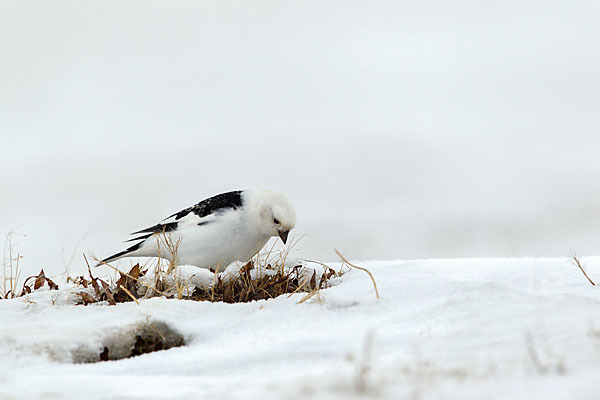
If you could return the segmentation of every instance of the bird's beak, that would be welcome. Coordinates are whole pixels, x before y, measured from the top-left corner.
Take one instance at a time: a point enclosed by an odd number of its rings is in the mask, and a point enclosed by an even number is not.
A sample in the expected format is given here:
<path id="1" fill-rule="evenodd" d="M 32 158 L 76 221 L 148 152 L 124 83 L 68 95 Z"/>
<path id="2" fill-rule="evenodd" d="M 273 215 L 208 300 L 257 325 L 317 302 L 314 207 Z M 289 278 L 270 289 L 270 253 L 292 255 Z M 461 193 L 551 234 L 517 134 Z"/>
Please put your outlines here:
<path id="1" fill-rule="evenodd" d="M 279 233 L 279 237 L 280 237 L 284 244 L 286 244 L 289 232 L 290 231 L 280 231 Z"/>

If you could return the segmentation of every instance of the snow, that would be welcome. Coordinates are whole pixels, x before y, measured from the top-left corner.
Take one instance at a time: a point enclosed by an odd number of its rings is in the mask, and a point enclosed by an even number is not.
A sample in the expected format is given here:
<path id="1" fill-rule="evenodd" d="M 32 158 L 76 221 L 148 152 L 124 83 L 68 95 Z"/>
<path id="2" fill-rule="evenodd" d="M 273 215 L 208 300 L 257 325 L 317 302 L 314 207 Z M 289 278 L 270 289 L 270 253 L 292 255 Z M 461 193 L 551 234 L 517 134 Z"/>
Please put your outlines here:
<path id="1" fill-rule="evenodd" d="M 54 399 L 71 398 L 104 399 L 259 398 L 263 399 L 300 398 L 411 398 L 510 399 L 527 395 L 528 399 L 594 398 L 597 390 L 596 378 L 600 372 L 600 293 L 568 258 L 555 259 L 465 259 L 356 262 L 372 271 L 382 298 L 376 299 L 369 276 L 355 269 L 334 281 L 334 285 L 300 305 L 301 293 L 269 300 L 242 304 L 212 303 L 151 298 L 136 304 L 74 306 L 74 290 L 63 283 L 59 291 L 40 291 L 19 299 L 0 301 L 0 399 Z M 86 352 L 100 352 L 106 340 L 123 335 L 147 321 L 161 321 L 185 336 L 186 346 L 121 360 L 85 364 L 73 363 L 73 357 Z M 582 258 L 583 265 L 592 279 L 600 276 L 600 258 Z"/>

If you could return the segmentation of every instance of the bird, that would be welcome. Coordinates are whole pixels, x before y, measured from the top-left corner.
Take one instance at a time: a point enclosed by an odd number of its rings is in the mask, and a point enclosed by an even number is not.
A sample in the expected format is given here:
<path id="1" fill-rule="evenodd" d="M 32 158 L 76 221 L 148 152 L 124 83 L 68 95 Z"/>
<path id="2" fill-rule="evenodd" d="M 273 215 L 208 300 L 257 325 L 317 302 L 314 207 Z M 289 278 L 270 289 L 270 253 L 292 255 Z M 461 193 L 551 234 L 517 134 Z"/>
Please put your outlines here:
<path id="1" fill-rule="evenodd" d="M 238 190 L 219 194 L 201 201 L 196 204 L 171 215 L 157 224 L 130 234 L 139 235 L 127 241 L 137 243 L 126 249 L 102 260 L 98 265 L 106 264 L 127 257 L 157 257 L 164 258 L 179 265 L 191 265 L 201 268 L 222 270 L 235 261 L 247 262 L 262 249 L 271 237 L 279 237 L 285 245 L 290 231 L 296 225 L 296 210 L 287 196 L 282 193 L 266 190 Z"/>

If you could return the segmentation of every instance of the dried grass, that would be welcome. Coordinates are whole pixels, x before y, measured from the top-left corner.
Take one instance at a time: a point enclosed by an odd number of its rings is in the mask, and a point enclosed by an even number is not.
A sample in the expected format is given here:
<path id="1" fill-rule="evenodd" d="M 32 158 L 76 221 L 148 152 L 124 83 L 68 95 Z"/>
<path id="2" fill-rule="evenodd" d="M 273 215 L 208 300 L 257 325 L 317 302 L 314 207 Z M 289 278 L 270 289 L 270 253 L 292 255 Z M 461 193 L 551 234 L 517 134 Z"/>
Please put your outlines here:
<path id="1" fill-rule="evenodd" d="M 14 232 L 9 232 L 6 237 L 3 255 L 3 279 L 2 288 L 0 291 L 0 298 L 5 299 L 19 297 L 20 292 L 17 288 L 20 275 L 19 268 L 19 262 L 22 257 L 18 254 L 14 255 L 13 252 L 12 236 L 14 235 Z"/>
<path id="2" fill-rule="evenodd" d="M 221 274 L 215 271 L 213 282 L 205 286 L 185 287 L 180 279 L 167 279 L 168 275 L 155 278 L 155 282 L 159 282 L 159 288 L 146 284 L 141 278 L 148 274 L 148 269 L 137 264 L 132 267 L 128 273 L 109 265 L 119 273 L 120 277 L 114 284 L 109 285 L 90 274 L 89 279 L 81 276 L 73 281 L 84 288 L 93 287 L 94 291 L 84 291 L 77 293 L 81 298 L 80 304 L 87 304 L 105 301 L 112 305 L 123 302 L 136 301 L 141 298 L 158 297 L 174 298 L 198 301 L 204 301 L 234 303 L 247 302 L 258 300 L 271 299 L 282 295 L 303 292 L 308 294 L 299 301 L 304 302 L 316 294 L 322 289 L 328 287 L 329 280 L 344 273 L 325 266 L 323 276 L 318 278 L 315 271 L 309 280 L 303 274 L 301 264 L 289 269 L 279 265 L 256 266 L 256 259 L 246 263 L 234 276 Z M 171 274 L 176 274 L 178 270 L 174 270 Z"/>
<path id="3" fill-rule="evenodd" d="M 581 271 L 585 277 L 589 281 L 592 286 L 595 286 L 595 284 L 592 280 L 588 275 L 584 269 L 582 264 L 577 256 L 573 256 L 572 258 L 573 262 Z"/>
<path id="4" fill-rule="evenodd" d="M 315 297 L 320 301 L 320 290 L 330 286 L 330 280 L 344 274 L 347 270 L 344 265 L 337 271 L 321 262 L 307 260 L 302 264 L 313 263 L 320 265 L 321 272 L 301 264 L 290 266 L 287 262 L 290 249 L 296 245 L 301 238 L 291 242 L 285 251 L 273 254 L 273 247 L 266 253 L 256 257 L 244 265 L 234 274 L 219 273 L 219 265 L 214 271 L 213 282 L 195 287 L 189 280 L 182 279 L 180 270 L 176 268 L 179 243 L 171 240 L 170 236 L 166 234 L 159 238 L 159 250 L 163 245 L 166 252 L 170 253 L 169 262 L 166 266 L 158 262 L 154 267 L 154 275 L 148 274 L 150 267 L 137 264 L 126 272 L 108 263 L 97 260 L 101 265 L 107 266 L 115 271 L 119 276 L 109 281 L 93 276 L 88 259 L 84 256 L 88 272 L 88 276 L 67 277 L 67 283 L 71 282 L 80 290 L 75 293 L 79 298 L 78 304 L 84 305 L 102 302 L 106 302 L 110 305 L 134 301 L 139 304 L 139 299 L 161 297 L 201 301 L 235 303 L 276 298 L 282 295 L 306 294 L 298 301 L 303 303 Z M 42 269 L 38 275 L 28 277 L 24 282 L 21 289 L 17 290 L 19 256 L 13 257 L 11 244 L 9 240 L 5 246 L 4 281 L 4 290 L 0 292 L 0 299 L 20 297 L 46 286 L 51 290 L 58 290 L 58 285 L 51 279 L 46 277 Z M 366 271 L 372 279 L 377 297 L 379 296 L 374 278 L 368 270 L 351 264 L 336 250 L 337 253 L 347 266 Z"/>
<path id="5" fill-rule="evenodd" d="M 367 273 L 371 279 L 374 287 L 375 293 L 378 300 L 380 298 L 376 282 L 373 276 L 369 270 L 363 267 L 360 267 L 355 265 L 351 263 L 337 250 L 335 250 L 336 254 L 339 256 L 342 261 L 350 267 L 361 270 Z"/>
<path id="6" fill-rule="evenodd" d="M 111 304 L 130 301 L 136 301 L 140 298 L 161 297 L 203 301 L 234 303 L 271 299 L 286 294 L 291 295 L 301 292 L 307 293 L 300 301 L 300 304 L 319 294 L 319 290 L 329 287 L 329 280 L 342 275 L 345 271 L 343 267 L 337 271 L 322 263 L 311 261 L 320 265 L 324 272 L 318 276 L 315 270 L 308 278 L 306 274 L 307 270 L 304 265 L 286 266 L 289 252 L 302 238 L 292 241 L 285 251 L 273 255 L 273 246 L 265 254 L 257 256 L 240 268 L 236 275 L 219 274 L 220 266 L 216 266 L 211 284 L 190 287 L 191 283 L 178 277 L 177 260 L 178 242 L 173 242 L 169 235 L 162 235 L 158 244 L 160 248 L 162 242 L 170 256 L 167 268 L 159 263 L 154 268 L 153 286 L 147 283 L 148 279 L 140 279 L 148 274 L 148 268 L 135 264 L 128 273 L 109 264 L 98 261 L 118 272 L 119 278 L 116 283 L 107 287 L 103 284 L 103 291 L 94 291 L 96 301 L 107 301 Z M 94 280 L 88 264 L 89 280 L 79 276 L 78 283 L 84 285 L 88 284 L 94 286 Z M 90 304 L 89 296 L 81 295 L 83 304 Z"/>

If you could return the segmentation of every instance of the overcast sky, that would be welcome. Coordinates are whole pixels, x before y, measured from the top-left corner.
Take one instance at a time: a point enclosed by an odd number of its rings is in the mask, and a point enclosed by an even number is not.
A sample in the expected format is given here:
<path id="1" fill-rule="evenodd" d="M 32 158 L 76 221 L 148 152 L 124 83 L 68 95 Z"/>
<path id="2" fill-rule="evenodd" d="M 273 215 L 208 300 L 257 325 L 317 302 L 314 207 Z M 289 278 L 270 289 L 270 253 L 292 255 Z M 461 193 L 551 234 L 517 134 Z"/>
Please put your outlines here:
<path id="1" fill-rule="evenodd" d="M 26 274 L 42 267 L 55 273 L 62 272 L 74 254 L 71 270 L 82 268 L 82 252 L 105 256 L 121 249 L 128 233 L 147 226 L 206 197 L 232 189 L 269 188 L 288 193 L 298 210 L 297 235 L 307 234 L 298 247 L 297 256 L 332 261 L 336 247 L 353 259 L 391 259 L 492 256 L 567 256 L 573 252 L 589 255 L 600 253 L 600 7 L 598 1 L 254 1 L 0 1 L 0 160 L 2 192 L 0 199 L 0 234 L 17 231 L 12 240 Z"/>

